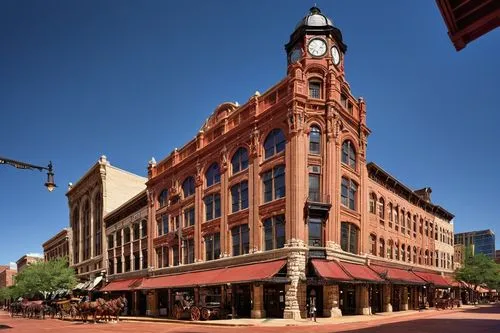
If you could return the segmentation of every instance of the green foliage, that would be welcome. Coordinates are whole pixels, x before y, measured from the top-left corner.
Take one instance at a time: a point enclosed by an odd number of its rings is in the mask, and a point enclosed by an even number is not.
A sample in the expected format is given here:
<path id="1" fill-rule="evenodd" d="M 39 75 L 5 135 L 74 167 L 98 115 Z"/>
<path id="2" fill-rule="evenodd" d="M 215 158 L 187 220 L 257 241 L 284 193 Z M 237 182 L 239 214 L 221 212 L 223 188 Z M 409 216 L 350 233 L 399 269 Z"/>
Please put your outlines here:
<path id="1" fill-rule="evenodd" d="M 493 289 L 497 288 L 500 284 L 500 266 L 487 256 L 483 254 L 472 255 L 469 251 L 466 251 L 466 258 L 463 266 L 455 272 L 455 279 L 458 281 L 463 281 L 474 286 L 476 288 L 481 285 L 485 285 Z"/>
<path id="2" fill-rule="evenodd" d="M 21 296 L 25 296 L 32 297 L 43 292 L 53 292 L 60 289 L 72 289 L 76 283 L 76 277 L 73 269 L 69 267 L 65 258 L 60 258 L 46 262 L 41 261 L 30 265 L 15 276 L 15 287 L 11 291 L 11 295 L 15 298 Z"/>

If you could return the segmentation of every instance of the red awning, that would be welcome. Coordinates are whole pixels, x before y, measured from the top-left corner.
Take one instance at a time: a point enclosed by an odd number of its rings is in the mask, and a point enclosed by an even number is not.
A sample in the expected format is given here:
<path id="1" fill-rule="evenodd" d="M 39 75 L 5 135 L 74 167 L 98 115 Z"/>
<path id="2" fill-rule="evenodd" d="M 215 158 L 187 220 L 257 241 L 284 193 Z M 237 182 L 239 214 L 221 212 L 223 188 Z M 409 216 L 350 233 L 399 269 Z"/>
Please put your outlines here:
<path id="1" fill-rule="evenodd" d="M 378 265 L 371 265 L 370 267 L 384 278 L 392 282 L 397 282 L 411 284 L 425 284 L 426 282 L 412 272 L 404 269 L 389 267 Z"/>
<path id="2" fill-rule="evenodd" d="M 433 284 L 437 287 L 447 288 L 451 287 L 451 284 L 442 276 L 438 274 L 433 273 L 429 273 L 419 272 L 415 271 L 414 273 L 428 283 Z"/>
<path id="3" fill-rule="evenodd" d="M 463 282 L 456 281 L 452 276 L 444 276 L 445 280 L 453 287 L 460 287 L 464 285 Z"/>
<path id="4" fill-rule="evenodd" d="M 386 282 L 379 275 L 367 266 L 365 265 L 350 263 L 345 262 L 341 262 L 340 264 L 346 272 L 356 280 L 374 282 Z"/>
<path id="5" fill-rule="evenodd" d="M 351 281 L 354 279 L 348 275 L 336 261 L 332 261 L 313 259 L 311 261 L 314 268 L 317 274 L 321 277 L 327 279 L 331 279 L 341 281 Z"/>
<path id="6" fill-rule="evenodd" d="M 107 292 L 116 291 L 122 291 L 129 290 L 133 289 L 139 285 L 142 280 L 142 278 L 136 278 L 134 279 L 119 280 L 113 281 L 111 282 L 101 289 L 101 291 L 109 291 Z"/>
<path id="7" fill-rule="evenodd" d="M 140 288 L 145 289 L 170 288 L 187 287 L 203 285 L 218 285 L 228 283 L 238 283 L 262 280 L 270 278 L 277 274 L 286 264 L 286 259 L 274 261 L 222 268 L 210 270 L 192 272 L 188 272 L 181 274 L 169 275 L 151 278 L 144 280 Z"/>

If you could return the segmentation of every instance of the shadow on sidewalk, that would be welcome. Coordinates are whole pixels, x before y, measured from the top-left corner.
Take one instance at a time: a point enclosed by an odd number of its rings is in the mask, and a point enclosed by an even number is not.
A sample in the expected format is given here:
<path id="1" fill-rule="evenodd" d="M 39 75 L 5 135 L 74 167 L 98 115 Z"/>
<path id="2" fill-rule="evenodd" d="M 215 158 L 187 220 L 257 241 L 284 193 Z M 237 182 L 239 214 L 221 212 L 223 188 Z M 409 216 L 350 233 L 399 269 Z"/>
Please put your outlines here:
<path id="1" fill-rule="evenodd" d="M 7 325 L 1 324 L 0 325 L 0 330 L 7 329 L 13 328 L 12 327 Z"/>

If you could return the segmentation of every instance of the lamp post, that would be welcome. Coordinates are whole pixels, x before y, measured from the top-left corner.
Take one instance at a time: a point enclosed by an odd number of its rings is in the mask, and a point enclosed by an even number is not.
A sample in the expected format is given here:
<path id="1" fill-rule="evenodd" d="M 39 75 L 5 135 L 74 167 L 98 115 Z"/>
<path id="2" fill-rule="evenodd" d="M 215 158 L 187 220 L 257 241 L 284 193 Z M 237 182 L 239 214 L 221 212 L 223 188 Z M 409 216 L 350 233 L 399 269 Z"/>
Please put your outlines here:
<path id="1" fill-rule="evenodd" d="M 36 169 L 40 171 L 47 170 L 47 182 L 44 184 L 47 188 L 50 193 L 57 187 L 54 181 L 54 176 L 52 162 L 50 161 L 47 167 L 39 166 L 27 163 L 1 157 L 0 158 L 0 164 L 5 164 L 10 165 L 19 169 L 27 169 L 34 170 Z"/>

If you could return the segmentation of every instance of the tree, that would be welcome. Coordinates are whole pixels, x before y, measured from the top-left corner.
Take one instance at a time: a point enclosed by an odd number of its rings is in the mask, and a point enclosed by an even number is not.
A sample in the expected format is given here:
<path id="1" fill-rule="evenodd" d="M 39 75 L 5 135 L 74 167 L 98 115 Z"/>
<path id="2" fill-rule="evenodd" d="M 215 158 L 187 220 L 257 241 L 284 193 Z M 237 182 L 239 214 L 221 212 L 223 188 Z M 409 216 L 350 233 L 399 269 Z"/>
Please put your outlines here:
<path id="1" fill-rule="evenodd" d="M 33 297 L 38 294 L 45 292 L 53 292 L 62 289 L 72 289 L 76 283 L 76 277 L 73 269 L 68 267 L 67 258 L 59 258 L 45 262 L 37 262 L 30 265 L 15 276 L 15 287 L 11 292 L 14 297 L 24 296 Z"/>
<path id="2" fill-rule="evenodd" d="M 463 266 L 455 272 L 455 279 L 458 281 L 463 281 L 473 286 L 476 291 L 479 286 L 485 285 L 492 289 L 497 288 L 500 284 L 500 266 L 487 256 L 481 253 L 479 254 L 473 255 L 470 250 L 466 249 L 466 257 Z"/>

